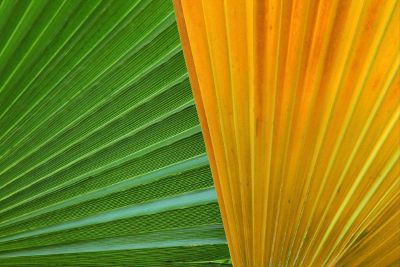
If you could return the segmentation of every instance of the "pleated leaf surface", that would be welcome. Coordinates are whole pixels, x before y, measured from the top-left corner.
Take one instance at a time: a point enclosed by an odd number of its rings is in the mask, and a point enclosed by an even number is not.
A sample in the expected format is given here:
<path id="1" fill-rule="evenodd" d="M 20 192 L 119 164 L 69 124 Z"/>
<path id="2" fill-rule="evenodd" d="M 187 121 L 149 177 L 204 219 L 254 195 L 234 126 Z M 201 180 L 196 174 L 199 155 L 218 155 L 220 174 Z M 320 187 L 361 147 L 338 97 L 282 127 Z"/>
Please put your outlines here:
<path id="1" fill-rule="evenodd" d="M 190 78 L 203 132 L 233 263 L 235 267 L 296 266 L 400 266 L 400 211 L 399 206 L 400 170 L 400 1 L 396 0 L 319 0 L 175 0 L 177 18 Z"/>
<path id="2" fill-rule="evenodd" d="M 229 256 L 204 145 L 182 53 L 171 1 L 160 0 L 66 0 L 2 0 L 0 4 L 0 265 L 9 266 L 200 266 L 220 266 L 229 263 Z"/>

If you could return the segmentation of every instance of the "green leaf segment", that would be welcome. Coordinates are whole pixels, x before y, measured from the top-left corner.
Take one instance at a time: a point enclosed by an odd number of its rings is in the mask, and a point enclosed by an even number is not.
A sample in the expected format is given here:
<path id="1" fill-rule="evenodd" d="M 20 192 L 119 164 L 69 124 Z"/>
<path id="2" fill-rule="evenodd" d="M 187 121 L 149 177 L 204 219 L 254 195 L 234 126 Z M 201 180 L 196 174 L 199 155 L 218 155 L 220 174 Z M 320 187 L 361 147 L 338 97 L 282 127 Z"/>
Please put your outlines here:
<path id="1" fill-rule="evenodd" d="M 0 5 L 0 266 L 230 266 L 228 251 L 205 149 L 182 53 L 171 1 L 159 0 L 1 0 Z"/>

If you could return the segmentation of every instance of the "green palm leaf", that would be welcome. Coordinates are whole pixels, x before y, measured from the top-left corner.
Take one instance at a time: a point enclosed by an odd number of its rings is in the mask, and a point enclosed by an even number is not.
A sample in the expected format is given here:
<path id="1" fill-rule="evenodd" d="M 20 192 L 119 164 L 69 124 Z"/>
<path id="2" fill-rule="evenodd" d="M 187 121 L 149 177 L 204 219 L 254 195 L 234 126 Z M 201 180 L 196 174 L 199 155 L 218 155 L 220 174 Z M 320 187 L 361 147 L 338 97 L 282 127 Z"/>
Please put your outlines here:
<path id="1" fill-rule="evenodd" d="M 27 265 L 49 266 L 120 265 L 143 266 L 218 266 L 230 263 L 217 260 L 229 258 L 226 242 L 201 133 L 188 80 L 171 2 L 163 0 L 103 0 L 50 0 L 2 0 L 0 4 L 0 265 L 11 266 Z"/>

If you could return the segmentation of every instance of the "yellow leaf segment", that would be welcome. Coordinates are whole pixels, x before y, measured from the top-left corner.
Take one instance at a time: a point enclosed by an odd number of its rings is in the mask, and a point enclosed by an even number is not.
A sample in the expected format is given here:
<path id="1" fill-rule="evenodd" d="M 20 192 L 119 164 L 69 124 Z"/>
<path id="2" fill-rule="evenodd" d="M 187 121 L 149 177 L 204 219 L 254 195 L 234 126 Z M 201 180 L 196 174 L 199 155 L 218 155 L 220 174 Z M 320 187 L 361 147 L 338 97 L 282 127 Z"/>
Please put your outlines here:
<path id="1" fill-rule="evenodd" d="M 400 109 L 399 0 L 356 0 L 352 1 L 326 0 L 175 0 L 174 4 L 182 43 L 191 83 L 206 145 L 231 256 L 234 266 L 388 266 L 400 259 L 399 241 L 400 221 L 399 201 Z"/>

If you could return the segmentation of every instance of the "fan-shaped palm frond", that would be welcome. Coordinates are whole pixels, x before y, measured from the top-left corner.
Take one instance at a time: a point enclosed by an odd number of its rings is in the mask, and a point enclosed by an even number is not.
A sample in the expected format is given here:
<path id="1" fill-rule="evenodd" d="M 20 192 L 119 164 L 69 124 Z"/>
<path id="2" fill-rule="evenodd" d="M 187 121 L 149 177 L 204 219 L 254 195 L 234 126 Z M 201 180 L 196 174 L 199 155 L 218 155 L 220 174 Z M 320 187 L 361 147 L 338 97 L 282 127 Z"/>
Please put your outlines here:
<path id="1" fill-rule="evenodd" d="M 202 1 L 176 0 L 175 4 L 183 47 L 206 144 L 230 250 L 234 266 L 387 266 L 400 261 L 399 234 L 399 114 L 399 68 L 400 64 L 399 45 L 399 0 L 320 1 L 298 0 L 284 1 L 276 0 L 254 1 L 237 0 L 227 1 Z"/>
<path id="2" fill-rule="evenodd" d="M 194 266 L 229 257 L 204 146 L 188 80 L 171 2 L 162 0 L 103 0 L 49 0 L 3 0 L 0 4 L 0 265 L 7 266 L 109 266 Z"/>

